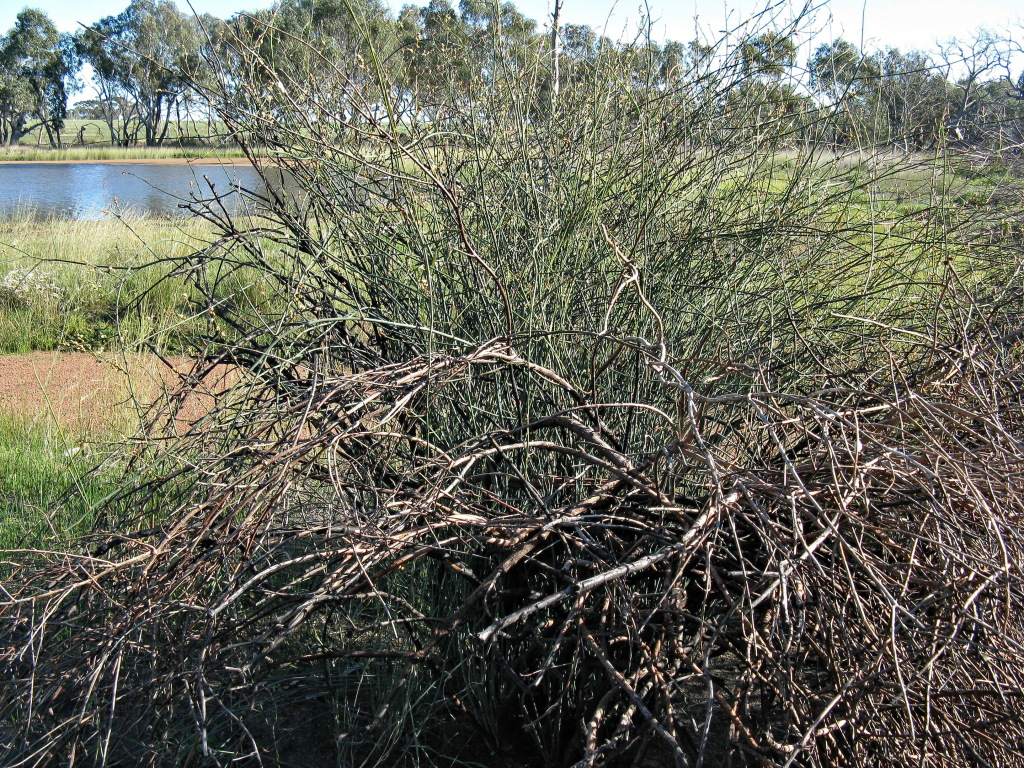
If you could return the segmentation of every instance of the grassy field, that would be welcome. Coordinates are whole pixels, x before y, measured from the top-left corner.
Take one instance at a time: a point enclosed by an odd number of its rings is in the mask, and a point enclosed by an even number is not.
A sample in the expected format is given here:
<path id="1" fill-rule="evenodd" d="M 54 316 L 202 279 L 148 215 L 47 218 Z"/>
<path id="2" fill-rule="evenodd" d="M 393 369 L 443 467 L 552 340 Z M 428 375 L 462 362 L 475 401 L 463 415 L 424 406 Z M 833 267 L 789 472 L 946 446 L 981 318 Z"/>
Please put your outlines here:
<path id="1" fill-rule="evenodd" d="M 211 127 L 204 121 L 190 121 L 181 125 L 171 124 L 164 145 L 159 147 L 148 147 L 140 143 L 130 147 L 114 147 L 108 126 L 101 120 L 83 120 L 73 119 L 67 121 L 61 135 L 62 148 L 53 149 L 40 128 L 21 138 L 19 145 L 0 147 L 0 162 L 77 161 L 112 161 L 130 159 L 161 159 L 225 157 L 242 157 L 241 149 L 227 138 L 226 127 L 219 123 Z"/>
<path id="2" fill-rule="evenodd" d="M 225 142 L 228 134 L 226 126 L 219 122 L 212 124 L 206 121 L 183 120 L 180 125 L 174 121 L 169 124 L 166 141 L 170 143 L 201 143 L 214 145 Z M 90 119 L 70 119 L 65 122 L 61 135 L 61 142 L 68 145 L 108 145 L 112 143 L 110 131 L 104 120 Z M 48 142 L 45 132 L 41 128 L 37 128 L 21 138 L 20 145 L 24 147 L 46 146 Z"/>
<path id="3" fill-rule="evenodd" d="M 119 220 L 83 221 L 56 220 L 41 222 L 25 217 L 0 222 L 0 353 L 21 353 L 39 350 L 101 350 L 146 339 L 162 348 L 170 337 L 157 331 L 175 326 L 188 307 L 188 294 L 181 283 L 161 281 L 168 268 L 160 260 L 192 251 L 200 245 L 209 228 L 197 221 Z"/>

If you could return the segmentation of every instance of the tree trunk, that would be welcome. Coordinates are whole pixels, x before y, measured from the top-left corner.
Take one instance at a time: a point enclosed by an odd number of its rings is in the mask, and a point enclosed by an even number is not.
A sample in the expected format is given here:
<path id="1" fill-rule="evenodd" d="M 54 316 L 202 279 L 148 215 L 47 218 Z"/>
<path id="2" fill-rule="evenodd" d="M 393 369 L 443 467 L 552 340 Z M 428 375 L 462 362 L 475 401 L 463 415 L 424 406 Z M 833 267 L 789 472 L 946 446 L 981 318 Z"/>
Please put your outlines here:
<path id="1" fill-rule="evenodd" d="M 9 146 L 17 146 L 23 137 L 28 133 L 30 129 L 26 128 L 27 116 L 22 113 L 13 119 L 11 125 L 11 131 L 9 139 Z"/>
<path id="2" fill-rule="evenodd" d="M 551 35 L 552 53 L 552 79 L 551 102 L 551 112 L 554 112 L 558 99 L 560 88 L 560 40 L 559 31 L 562 6 L 562 0 L 554 0 L 554 5 L 552 29 Z"/>
<path id="3" fill-rule="evenodd" d="M 166 116 L 163 120 L 163 126 L 158 138 L 157 143 L 158 146 L 162 146 L 166 140 L 171 120 L 171 101 L 167 105 L 167 112 Z M 160 123 L 160 112 L 158 112 L 157 121 L 158 127 Z M 179 117 L 179 140 L 181 135 L 180 126 L 180 114 Z M 178 103 L 176 98 L 174 103 Z"/>

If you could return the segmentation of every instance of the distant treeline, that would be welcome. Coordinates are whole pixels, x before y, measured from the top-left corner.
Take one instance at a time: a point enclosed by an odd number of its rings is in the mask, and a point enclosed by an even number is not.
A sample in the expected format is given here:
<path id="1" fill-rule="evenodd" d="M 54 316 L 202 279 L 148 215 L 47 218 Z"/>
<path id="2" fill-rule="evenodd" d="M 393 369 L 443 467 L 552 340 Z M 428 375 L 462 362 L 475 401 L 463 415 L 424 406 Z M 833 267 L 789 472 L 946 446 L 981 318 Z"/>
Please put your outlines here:
<path id="1" fill-rule="evenodd" d="M 1024 75 L 1011 71 L 1011 52 L 1021 47 L 1012 35 L 981 31 L 931 52 L 863 51 L 842 38 L 819 46 L 807 61 L 798 61 L 800 20 L 725 33 L 726 39 L 660 43 L 645 39 L 617 42 L 586 26 L 555 22 L 540 26 L 508 2 L 432 0 L 426 7 L 407 5 L 395 16 L 380 0 L 281 0 L 268 10 L 237 14 L 228 20 L 182 13 L 171 0 L 133 0 L 121 14 L 104 18 L 76 34 L 60 33 L 44 11 L 26 8 L 0 42 L 0 143 L 15 145 L 36 129 L 53 146 L 61 146 L 64 122 L 71 117 L 105 122 L 113 144 L 159 146 L 184 134 L 183 122 L 223 128 L 209 94 L 229 95 L 235 76 L 261 77 L 271 89 L 283 73 L 327 74 L 365 105 L 367 92 L 385 79 L 393 90 L 380 103 L 402 104 L 401 120 L 436 122 L 474 102 L 474 94 L 503 77 L 531 77 L 532 100 L 521 107 L 541 116 L 556 98 L 572 98 L 573 91 L 587 88 L 601 67 L 627 73 L 636 92 L 690 99 L 697 90 L 714 89 L 721 109 L 743 117 L 737 128 L 756 138 L 766 125 L 785 121 L 792 142 L 826 143 L 838 147 L 888 145 L 910 151 L 945 145 L 1013 150 L 1024 142 Z M 96 97 L 69 108 L 69 98 L 85 88 L 80 76 L 84 64 L 90 64 Z M 345 92 L 324 95 L 339 102 L 339 119 L 349 126 L 359 110 L 346 107 Z M 723 41 L 732 52 L 732 65 L 722 66 Z"/>

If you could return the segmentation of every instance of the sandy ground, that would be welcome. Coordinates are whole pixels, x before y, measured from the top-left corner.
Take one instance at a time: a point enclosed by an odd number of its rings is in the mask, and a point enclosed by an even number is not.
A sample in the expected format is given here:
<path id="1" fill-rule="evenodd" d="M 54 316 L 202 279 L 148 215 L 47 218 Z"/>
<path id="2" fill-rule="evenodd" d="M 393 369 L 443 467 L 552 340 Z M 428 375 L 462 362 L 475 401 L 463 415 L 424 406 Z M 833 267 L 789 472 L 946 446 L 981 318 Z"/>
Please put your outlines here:
<path id="1" fill-rule="evenodd" d="M 29 354 L 0 356 L 0 413 L 45 420 L 55 420 L 64 427 L 84 431 L 124 430 L 137 422 L 138 408 L 151 404 L 178 381 L 178 371 L 188 371 L 188 361 L 179 359 L 171 361 L 174 369 L 155 357 L 126 360 L 122 358 L 105 359 L 91 354 L 38 352 Z M 188 421 L 197 417 L 209 406 L 209 398 L 192 398 L 183 415 Z"/>

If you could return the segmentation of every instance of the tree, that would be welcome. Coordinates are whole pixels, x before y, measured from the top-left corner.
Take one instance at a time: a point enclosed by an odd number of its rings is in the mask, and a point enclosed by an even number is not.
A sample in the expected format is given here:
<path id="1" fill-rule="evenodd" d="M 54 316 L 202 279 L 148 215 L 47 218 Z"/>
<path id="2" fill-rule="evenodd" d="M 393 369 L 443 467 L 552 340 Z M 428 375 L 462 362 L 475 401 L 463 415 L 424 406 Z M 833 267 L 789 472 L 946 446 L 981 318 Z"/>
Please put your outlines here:
<path id="1" fill-rule="evenodd" d="M 75 74 L 80 67 L 69 36 L 60 34 L 50 19 L 43 11 L 27 8 L 18 14 L 15 25 L 0 41 L 0 139 L 11 145 L 17 144 L 23 136 L 39 126 L 44 130 L 50 143 L 55 146 L 60 143 L 60 131 L 66 118 L 68 94 L 76 87 Z"/>
<path id="2" fill-rule="evenodd" d="M 195 69 L 198 57 L 199 32 L 194 18 L 179 11 L 171 0 L 134 0 L 121 15 L 105 18 L 77 37 L 79 53 L 94 67 L 96 83 L 102 102 L 121 105 L 120 114 L 108 110 L 106 118 L 114 142 L 125 145 L 135 142 L 141 132 L 147 146 L 157 146 L 164 142 L 175 105 L 187 86 L 189 72 Z"/>
<path id="3" fill-rule="evenodd" d="M 458 15 L 448 0 L 431 0 L 426 7 L 404 6 L 399 21 L 402 47 L 407 69 L 407 78 L 415 99 L 435 118 L 450 101 L 453 95 L 465 92 L 480 74 L 471 55 L 473 35 L 469 22 L 473 17 L 473 12 Z"/>
<path id="4" fill-rule="evenodd" d="M 686 66 L 687 48 L 683 43 L 676 41 L 668 41 L 662 50 L 658 74 L 658 83 L 669 88 L 682 78 Z"/>
<path id="5" fill-rule="evenodd" d="M 905 53 L 893 48 L 868 55 L 843 39 L 818 47 L 808 64 L 812 89 L 837 106 L 834 141 L 843 143 L 853 140 L 882 142 L 903 147 L 907 151 L 928 145 L 938 138 L 949 103 L 950 89 L 947 81 L 928 56 L 918 51 Z"/>
<path id="6" fill-rule="evenodd" d="M 890 48 L 875 57 L 879 74 L 871 89 L 876 139 L 901 146 L 906 150 L 919 149 L 934 142 L 941 133 L 944 116 L 948 111 L 950 90 L 948 81 L 938 72 L 930 59 L 921 52 L 913 51 L 903 54 L 899 50 Z"/>
<path id="7" fill-rule="evenodd" d="M 808 64 L 811 88 L 835 107 L 831 112 L 829 122 L 830 140 L 837 144 L 844 144 L 854 140 L 856 136 L 863 135 L 870 91 L 879 76 L 877 60 L 866 56 L 854 45 L 842 39 L 837 39 L 830 43 L 820 45 L 815 51 Z"/>
<path id="8" fill-rule="evenodd" d="M 857 47 L 845 40 L 837 39 L 831 43 L 823 44 L 816 49 L 809 62 L 810 84 L 813 89 L 837 102 L 863 95 L 867 87 L 868 79 L 879 75 L 873 61 L 865 57 Z"/>
<path id="9" fill-rule="evenodd" d="M 366 92 L 373 82 L 365 65 L 373 55 L 385 62 L 394 47 L 393 23 L 385 6 L 378 0 L 285 0 L 272 9 L 274 30 L 272 36 L 277 55 L 272 63 L 278 77 L 284 74 L 288 78 L 315 78 L 321 99 L 333 102 L 346 119 L 355 120 L 371 99 Z"/>
<path id="10" fill-rule="evenodd" d="M 737 128 L 749 132 L 752 141 L 759 144 L 765 134 L 775 137 L 788 136 L 789 130 L 780 130 L 777 123 L 780 119 L 792 123 L 801 106 L 801 99 L 790 82 L 785 82 L 786 75 L 794 65 L 796 48 L 792 36 L 775 30 L 770 30 L 742 39 L 736 51 L 737 74 L 739 78 L 736 89 L 729 95 L 730 108 L 737 115 Z M 773 127 L 765 133 L 769 125 Z"/>
<path id="11" fill-rule="evenodd" d="M 745 75 L 772 82 L 778 82 L 795 62 L 795 45 L 791 36 L 773 31 L 768 31 L 747 39 L 740 46 L 741 71 Z"/>
<path id="12" fill-rule="evenodd" d="M 530 54 L 535 36 L 535 22 L 524 17 L 512 2 L 501 3 L 496 0 L 461 0 L 459 4 L 460 16 L 469 40 L 469 50 L 472 57 L 470 69 L 492 86 L 503 71 L 508 74 L 521 70 Z"/>
<path id="13" fill-rule="evenodd" d="M 969 38 L 952 40 L 940 46 L 939 54 L 947 77 L 951 79 L 956 76 L 956 86 L 951 100 L 948 127 L 954 140 L 969 144 L 977 143 L 982 137 L 976 118 L 982 107 L 982 98 L 986 81 L 996 73 L 1008 68 L 1008 52 L 998 37 L 988 30 L 980 29 Z"/>

